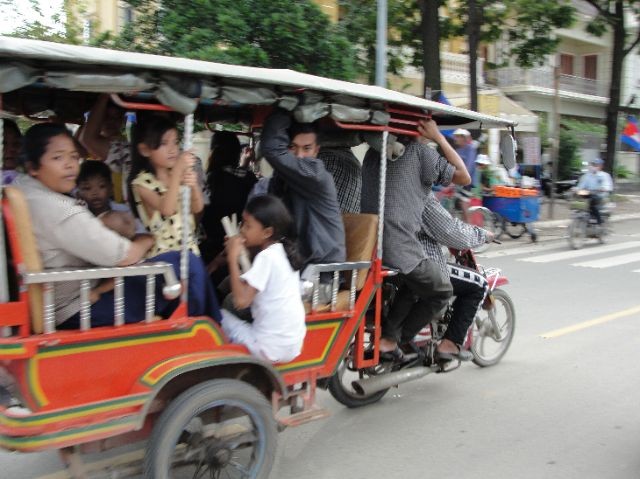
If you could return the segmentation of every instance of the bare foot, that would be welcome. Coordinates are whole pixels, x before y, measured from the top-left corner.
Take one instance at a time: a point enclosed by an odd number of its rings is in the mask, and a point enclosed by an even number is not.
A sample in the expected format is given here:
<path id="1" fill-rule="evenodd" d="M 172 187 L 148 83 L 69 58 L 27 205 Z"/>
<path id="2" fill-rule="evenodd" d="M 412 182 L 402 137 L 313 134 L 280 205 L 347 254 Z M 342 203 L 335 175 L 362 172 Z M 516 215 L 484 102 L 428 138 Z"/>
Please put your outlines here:
<path id="1" fill-rule="evenodd" d="M 397 347 L 397 342 L 382 337 L 380 340 L 380 352 L 389 352 L 394 351 Z"/>
<path id="2" fill-rule="evenodd" d="M 443 339 L 437 347 L 437 351 L 441 353 L 450 353 L 457 354 L 460 350 L 457 345 L 450 340 L 446 339 Z"/>

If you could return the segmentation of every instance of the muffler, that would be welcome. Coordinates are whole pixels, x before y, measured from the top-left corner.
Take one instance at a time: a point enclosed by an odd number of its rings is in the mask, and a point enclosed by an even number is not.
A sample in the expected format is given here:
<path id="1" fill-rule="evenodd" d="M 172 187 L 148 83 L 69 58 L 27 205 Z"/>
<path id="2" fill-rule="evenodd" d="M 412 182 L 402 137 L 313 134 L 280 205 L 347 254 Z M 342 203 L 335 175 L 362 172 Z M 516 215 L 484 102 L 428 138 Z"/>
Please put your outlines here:
<path id="1" fill-rule="evenodd" d="M 432 372 L 430 368 L 422 366 L 420 367 L 414 367 L 403 370 L 361 379 L 352 382 L 352 387 L 356 393 L 363 396 L 367 396 L 391 387 L 420 378 Z"/>

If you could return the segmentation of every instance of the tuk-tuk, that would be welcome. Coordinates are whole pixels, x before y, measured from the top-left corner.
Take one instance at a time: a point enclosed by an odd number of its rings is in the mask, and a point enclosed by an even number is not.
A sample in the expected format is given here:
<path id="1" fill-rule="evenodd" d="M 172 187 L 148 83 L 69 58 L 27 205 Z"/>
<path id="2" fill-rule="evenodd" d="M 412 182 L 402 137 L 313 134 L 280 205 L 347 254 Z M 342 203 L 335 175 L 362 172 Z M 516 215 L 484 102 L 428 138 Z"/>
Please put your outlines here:
<path id="1" fill-rule="evenodd" d="M 302 354 L 287 364 L 271 364 L 249 354 L 246 347 L 230 343 L 217 323 L 208 317 L 189 317 L 185 305 L 185 285 L 177 280 L 168 266 L 162 263 L 110 268 L 44 269 L 31 228 L 29 210 L 18 188 L 2 188 L 0 248 L 0 363 L 13 381 L 11 405 L 0 406 L 0 447 L 21 452 L 59 450 L 72 478 L 87 478 L 95 471 L 82 461 L 82 454 L 146 441 L 146 447 L 120 468 L 117 478 L 142 472 L 148 478 L 189 477 L 225 477 L 268 477 L 275 456 L 278 430 L 324 417 L 327 412 L 316 404 L 316 387 L 329 385 L 348 355 L 355 371 L 365 371 L 378 365 L 383 278 L 391 274 L 381 263 L 387 134 L 417 135 L 417 120 L 432 117 L 441 129 L 490 127 L 513 128 L 511 122 L 374 86 L 339 81 L 286 70 L 267 69 L 0 37 L 0 113 L 5 117 L 19 117 L 37 121 L 55 116 L 56 121 L 79 124 L 99 93 L 110 93 L 112 101 L 128 111 L 173 111 L 185 116 L 184 142 L 190 144 L 194 122 L 208 124 L 225 121 L 244 125 L 251 133 L 258 132 L 267 112 L 275 106 L 289 110 L 300 122 L 328 118 L 333 125 L 344 130 L 379 132 L 382 138 L 379 215 L 355 214 L 344 215 L 347 257 L 345 263 L 322 265 L 316 272 L 334 275 L 330 304 L 318 304 L 317 277 L 307 307 L 307 331 Z M 164 294 L 172 298 L 182 293 L 182 305 L 167 319 L 158 319 L 150 308 L 141 322 L 127 325 L 117 313 L 112 326 L 91 328 L 86 290 L 89 280 L 100 278 L 122 278 L 135 275 L 148 278 L 147 295 L 154 295 L 154 281 L 164 280 Z M 60 281 L 77 281 L 81 289 L 82 313 L 80 330 L 57 330 L 53 313 L 53 284 Z M 361 405 L 381 398 L 379 393 L 346 398 Z M 388 374 L 383 380 L 387 387 L 400 383 L 402 378 Z M 119 312 L 125 300 L 116 286 L 115 299 Z M 375 354 L 365 358 L 365 348 L 370 343 Z"/>

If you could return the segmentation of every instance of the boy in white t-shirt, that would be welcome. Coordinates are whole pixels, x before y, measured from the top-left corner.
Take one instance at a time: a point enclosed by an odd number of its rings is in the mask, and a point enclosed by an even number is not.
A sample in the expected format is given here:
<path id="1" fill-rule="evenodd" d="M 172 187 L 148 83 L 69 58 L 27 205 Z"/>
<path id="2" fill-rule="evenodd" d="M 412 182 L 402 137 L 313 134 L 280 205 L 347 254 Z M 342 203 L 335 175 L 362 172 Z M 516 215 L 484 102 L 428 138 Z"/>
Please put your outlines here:
<path id="1" fill-rule="evenodd" d="M 239 310 L 250 306 L 253 319 L 252 324 L 242 320 L 223 309 L 222 328 L 232 342 L 244 344 L 254 355 L 273 362 L 289 362 L 300 354 L 306 332 L 304 307 L 300 296 L 299 279 L 300 260 L 297 255 L 295 243 L 288 236 L 293 227 L 293 221 L 285 205 L 276 197 L 267 195 L 254 198 L 248 203 L 244 212 L 240 235 L 226 239 L 225 245 L 227 253 L 234 306 Z M 258 251 L 249 270 L 242 275 L 237 261 L 244 245 L 249 249 Z"/>

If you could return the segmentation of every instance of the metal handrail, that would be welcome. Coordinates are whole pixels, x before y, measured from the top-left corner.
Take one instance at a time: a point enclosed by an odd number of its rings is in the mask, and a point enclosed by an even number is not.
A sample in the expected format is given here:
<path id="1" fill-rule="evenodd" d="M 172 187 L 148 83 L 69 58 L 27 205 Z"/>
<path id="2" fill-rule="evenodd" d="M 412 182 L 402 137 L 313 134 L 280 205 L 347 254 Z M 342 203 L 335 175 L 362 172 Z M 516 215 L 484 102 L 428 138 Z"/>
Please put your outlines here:
<path id="1" fill-rule="evenodd" d="M 141 276 L 147 276 L 147 283 L 145 309 L 145 321 L 150 322 L 154 320 L 155 289 L 155 276 L 160 274 L 164 276 L 163 296 L 169 300 L 179 298 L 182 288 L 176 277 L 173 267 L 168 263 L 158 262 L 122 267 L 93 267 L 73 269 L 54 268 L 38 272 L 28 272 L 23 274 L 24 284 L 42 284 L 44 300 L 43 311 L 44 320 L 43 329 L 45 334 L 55 333 L 55 303 L 53 283 L 73 281 L 80 281 L 80 329 L 84 331 L 91 329 L 91 305 L 89 300 L 90 280 L 114 278 L 114 325 L 119 326 L 124 325 L 124 277 Z"/>
<path id="2" fill-rule="evenodd" d="M 348 262 L 321 264 L 313 265 L 313 284 L 311 310 L 316 311 L 319 301 L 320 273 L 333 272 L 331 302 L 331 312 L 335 311 L 337 306 L 337 299 L 339 288 L 339 276 L 340 272 L 351 271 L 350 294 L 349 308 L 353 309 L 355 304 L 358 276 L 358 270 L 370 268 L 372 261 L 360 261 L 356 262 Z"/>

